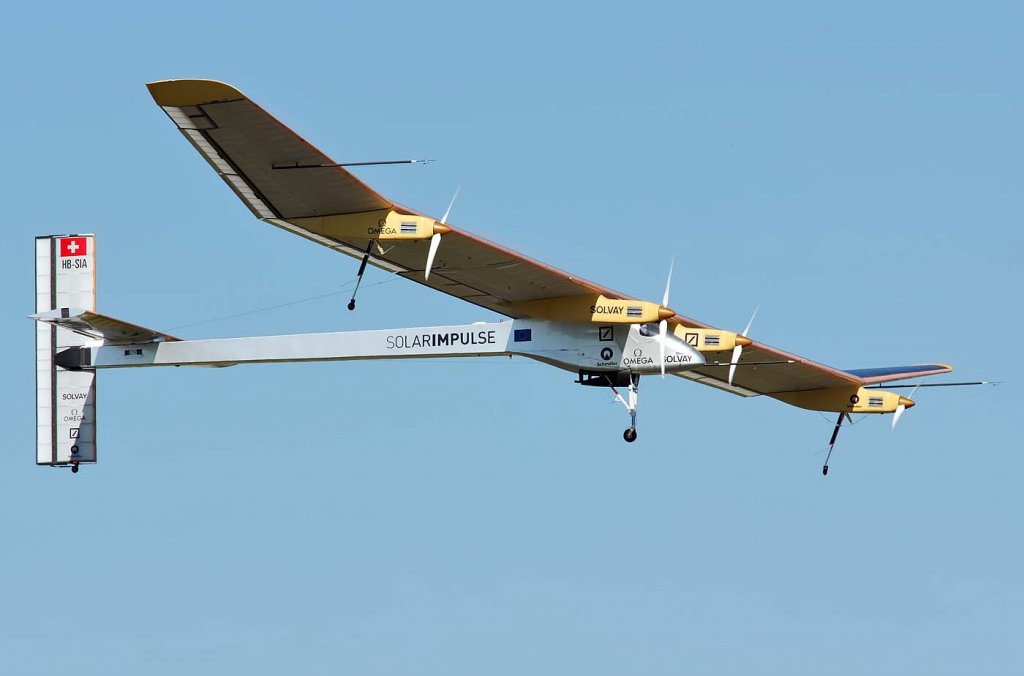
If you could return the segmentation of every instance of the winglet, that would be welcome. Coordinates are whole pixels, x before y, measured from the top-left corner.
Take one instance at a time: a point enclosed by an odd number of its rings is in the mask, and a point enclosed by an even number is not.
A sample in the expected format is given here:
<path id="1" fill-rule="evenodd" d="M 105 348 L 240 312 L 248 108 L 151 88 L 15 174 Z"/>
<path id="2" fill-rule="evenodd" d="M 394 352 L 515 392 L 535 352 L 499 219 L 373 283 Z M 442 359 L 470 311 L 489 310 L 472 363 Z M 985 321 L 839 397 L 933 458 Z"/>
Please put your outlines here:
<path id="1" fill-rule="evenodd" d="M 246 96 L 230 85 L 219 81 L 203 79 L 174 79 L 148 83 L 147 87 L 158 105 L 180 107 L 197 105 L 221 101 L 244 100 Z"/>
<path id="2" fill-rule="evenodd" d="M 845 372 L 858 377 L 866 384 L 882 383 L 905 379 L 948 373 L 954 369 L 951 365 L 942 363 L 932 363 L 930 364 L 920 364 L 908 366 L 900 366 L 860 369 L 849 369 Z"/>

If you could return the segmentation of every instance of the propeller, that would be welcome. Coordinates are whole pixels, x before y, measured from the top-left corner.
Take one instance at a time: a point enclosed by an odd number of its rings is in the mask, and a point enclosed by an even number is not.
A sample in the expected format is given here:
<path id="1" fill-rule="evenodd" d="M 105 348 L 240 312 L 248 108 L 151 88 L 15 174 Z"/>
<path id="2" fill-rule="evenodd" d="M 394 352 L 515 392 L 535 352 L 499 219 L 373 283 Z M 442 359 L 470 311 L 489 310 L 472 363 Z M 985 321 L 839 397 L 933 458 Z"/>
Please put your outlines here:
<path id="1" fill-rule="evenodd" d="M 741 344 L 737 344 L 733 349 L 728 373 L 728 384 L 732 386 L 735 371 L 741 355 L 743 346 Z M 759 310 L 759 305 L 752 315 L 746 327 L 741 335 L 746 337 Z"/>
<path id="2" fill-rule="evenodd" d="M 666 344 L 668 323 L 666 319 L 661 319 L 659 326 L 659 335 L 661 370 L 661 377 L 665 377 Z M 661 305 L 662 309 L 668 307 L 672 275 L 674 266 L 674 255 L 671 262 Z"/>
<path id="3" fill-rule="evenodd" d="M 452 231 L 450 227 L 445 224 L 462 187 L 458 187 L 455 192 L 442 218 L 434 227 L 434 233 L 431 238 L 428 253 L 425 270 L 425 280 L 428 280 L 436 254 L 438 250 L 442 234 Z"/>
<path id="4" fill-rule="evenodd" d="M 895 429 L 897 423 L 907 408 L 913 407 L 916 403 L 910 398 L 900 396 L 897 408 L 896 408 L 892 422 L 892 429 Z M 920 385 L 920 384 L 911 389 L 910 397 L 912 397 Z"/>

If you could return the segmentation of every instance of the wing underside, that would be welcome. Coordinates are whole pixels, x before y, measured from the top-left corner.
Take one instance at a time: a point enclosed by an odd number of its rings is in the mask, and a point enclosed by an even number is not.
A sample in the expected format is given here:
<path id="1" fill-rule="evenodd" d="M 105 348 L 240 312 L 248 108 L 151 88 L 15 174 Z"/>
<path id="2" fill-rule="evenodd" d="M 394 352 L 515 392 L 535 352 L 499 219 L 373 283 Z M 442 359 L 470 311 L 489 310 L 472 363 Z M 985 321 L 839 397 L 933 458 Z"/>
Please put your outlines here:
<path id="1" fill-rule="evenodd" d="M 257 218 L 351 257 L 361 258 L 371 240 L 340 236 L 320 224 L 329 217 L 389 210 L 404 214 L 424 216 L 380 195 L 231 86 L 208 80 L 169 80 L 148 84 L 151 94 L 171 120 Z M 447 294 L 512 318 L 527 316 L 513 307 L 516 302 L 596 294 L 620 300 L 628 296 L 569 274 L 455 227 L 444 238 L 428 282 L 423 276 L 429 240 L 401 242 L 389 248 L 371 249 L 370 264 Z M 727 383 L 728 366 L 712 365 L 684 375 L 689 379 L 745 396 L 804 390 L 854 386 L 896 378 L 831 368 L 756 342 L 744 349 L 741 363 L 759 363 L 738 368 L 732 386 Z M 669 322 L 691 327 L 710 328 L 707 324 L 678 314 Z M 718 361 L 727 365 L 730 355 L 723 352 Z"/>

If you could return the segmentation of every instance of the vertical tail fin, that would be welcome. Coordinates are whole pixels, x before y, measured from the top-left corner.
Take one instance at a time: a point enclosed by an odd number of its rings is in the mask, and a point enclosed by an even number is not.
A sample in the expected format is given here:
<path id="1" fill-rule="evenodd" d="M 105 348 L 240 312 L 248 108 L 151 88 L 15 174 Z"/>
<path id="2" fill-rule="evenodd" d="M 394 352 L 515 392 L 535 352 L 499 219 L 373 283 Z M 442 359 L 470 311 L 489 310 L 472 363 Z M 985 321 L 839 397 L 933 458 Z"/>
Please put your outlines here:
<path id="1" fill-rule="evenodd" d="M 92 463 L 96 461 L 96 393 L 95 372 L 76 369 L 73 365 L 61 366 L 59 356 L 63 350 L 88 344 L 91 339 L 59 326 L 36 321 L 37 464 L 55 466 L 70 465 L 76 470 L 78 463 Z M 69 308 L 95 309 L 95 237 L 91 235 L 38 236 L 35 241 L 36 313 Z"/>

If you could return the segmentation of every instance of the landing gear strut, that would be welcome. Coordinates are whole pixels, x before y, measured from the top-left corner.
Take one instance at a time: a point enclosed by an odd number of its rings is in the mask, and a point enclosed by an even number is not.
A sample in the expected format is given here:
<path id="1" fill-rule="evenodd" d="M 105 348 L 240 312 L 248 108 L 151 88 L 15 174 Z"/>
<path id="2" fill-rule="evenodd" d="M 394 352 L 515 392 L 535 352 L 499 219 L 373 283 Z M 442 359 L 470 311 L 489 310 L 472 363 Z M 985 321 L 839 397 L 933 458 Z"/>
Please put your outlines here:
<path id="1" fill-rule="evenodd" d="M 363 277 L 374 242 L 374 240 L 370 240 L 363 256 L 358 270 L 356 283 L 351 300 L 347 305 L 347 309 L 350 311 L 354 311 L 356 306 L 356 296 Z"/>
<path id="2" fill-rule="evenodd" d="M 609 385 L 615 395 L 617 401 L 623 404 L 630 416 L 631 420 L 630 427 L 624 431 L 623 437 L 626 442 L 633 443 L 637 438 L 636 421 L 638 401 L 638 388 L 640 375 L 629 374 L 628 397 L 628 401 L 622 397 L 613 385 Z"/>
<path id="3" fill-rule="evenodd" d="M 845 412 L 841 412 L 838 418 L 829 443 L 829 450 L 822 471 L 823 476 L 827 476 L 829 467 L 828 462 L 835 445 L 840 428 L 844 420 L 844 418 L 852 423 L 852 419 L 850 418 L 849 414 Z"/>

